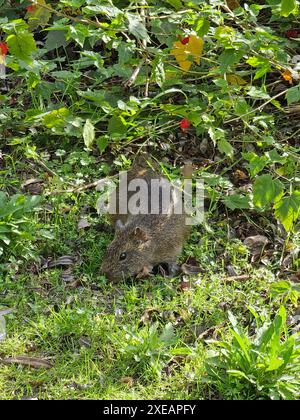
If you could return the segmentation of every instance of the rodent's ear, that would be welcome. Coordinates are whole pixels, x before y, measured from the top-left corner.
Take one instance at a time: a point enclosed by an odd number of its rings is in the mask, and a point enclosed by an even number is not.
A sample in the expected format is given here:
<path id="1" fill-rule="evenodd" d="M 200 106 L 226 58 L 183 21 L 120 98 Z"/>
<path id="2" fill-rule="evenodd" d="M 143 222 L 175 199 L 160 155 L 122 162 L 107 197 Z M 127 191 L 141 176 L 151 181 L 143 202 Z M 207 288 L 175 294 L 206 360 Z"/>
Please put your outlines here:
<path id="1" fill-rule="evenodd" d="M 133 232 L 134 236 L 135 239 L 141 242 L 147 242 L 149 239 L 149 237 L 146 231 L 139 227 L 136 227 Z"/>
<path id="2" fill-rule="evenodd" d="M 125 226 L 119 218 L 116 222 L 115 226 L 115 230 L 118 231 L 119 229 L 119 231 L 124 229 L 124 225 Z"/>

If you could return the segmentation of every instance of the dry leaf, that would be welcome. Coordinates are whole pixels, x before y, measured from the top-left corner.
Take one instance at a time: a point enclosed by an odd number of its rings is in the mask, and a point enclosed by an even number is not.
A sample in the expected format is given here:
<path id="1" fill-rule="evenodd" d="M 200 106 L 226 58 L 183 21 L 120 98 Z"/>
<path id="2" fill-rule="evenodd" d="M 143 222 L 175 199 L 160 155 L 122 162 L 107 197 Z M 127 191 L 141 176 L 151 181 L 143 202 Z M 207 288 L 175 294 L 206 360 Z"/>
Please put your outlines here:
<path id="1" fill-rule="evenodd" d="M 229 9 L 232 10 L 236 9 L 236 8 L 240 7 L 240 4 L 238 0 L 226 0 L 226 3 Z"/>
<path id="2" fill-rule="evenodd" d="M 171 50 L 171 54 L 175 56 L 176 60 L 180 67 L 184 71 L 188 71 L 191 66 L 193 61 L 199 65 L 201 56 L 203 51 L 203 45 L 204 43 L 202 39 L 194 35 L 190 35 L 188 43 L 184 44 L 180 41 L 176 41 L 173 45 L 174 49 Z M 192 57 L 192 62 L 187 58 Z"/>
<path id="3" fill-rule="evenodd" d="M 83 217 L 79 220 L 78 225 L 77 227 L 79 229 L 77 230 L 89 228 L 91 226 L 89 222 L 84 218 Z"/>
<path id="4" fill-rule="evenodd" d="M 251 236 L 246 238 L 244 241 L 244 243 L 247 247 L 251 253 L 253 255 L 257 255 L 261 254 L 265 247 L 268 243 L 269 242 L 267 237 L 260 235 L 254 235 L 256 236 Z"/>
<path id="5" fill-rule="evenodd" d="M 132 387 L 134 384 L 134 379 L 131 377 L 122 377 L 121 380 L 121 382 L 128 385 L 128 387 Z"/>
<path id="6" fill-rule="evenodd" d="M 51 363 L 47 360 L 33 357 L 22 356 L 18 356 L 16 357 L 12 357 L 8 358 L 0 359 L 0 363 L 1 362 L 5 364 L 20 364 L 25 365 L 36 368 L 44 368 L 48 369 L 52 367 Z"/>
<path id="7" fill-rule="evenodd" d="M 292 74 L 289 70 L 285 70 L 281 75 L 282 75 L 283 79 L 289 82 L 289 84 L 292 84 L 293 83 L 293 79 Z"/>

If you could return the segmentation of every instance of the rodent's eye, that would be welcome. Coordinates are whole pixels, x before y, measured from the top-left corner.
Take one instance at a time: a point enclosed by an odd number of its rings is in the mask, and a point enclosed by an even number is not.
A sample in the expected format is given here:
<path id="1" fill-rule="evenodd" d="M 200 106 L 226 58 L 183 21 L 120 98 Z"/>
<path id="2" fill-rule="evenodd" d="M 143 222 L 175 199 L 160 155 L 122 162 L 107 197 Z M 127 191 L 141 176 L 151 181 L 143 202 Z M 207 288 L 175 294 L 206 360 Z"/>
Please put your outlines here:
<path id="1" fill-rule="evenodd" d="M 121 261 L 126 259 L 127 258 L 127 254 L 128 253 L 124 252 L 122 253 L 121 253 L 119 258 L 120 260 Z"/>

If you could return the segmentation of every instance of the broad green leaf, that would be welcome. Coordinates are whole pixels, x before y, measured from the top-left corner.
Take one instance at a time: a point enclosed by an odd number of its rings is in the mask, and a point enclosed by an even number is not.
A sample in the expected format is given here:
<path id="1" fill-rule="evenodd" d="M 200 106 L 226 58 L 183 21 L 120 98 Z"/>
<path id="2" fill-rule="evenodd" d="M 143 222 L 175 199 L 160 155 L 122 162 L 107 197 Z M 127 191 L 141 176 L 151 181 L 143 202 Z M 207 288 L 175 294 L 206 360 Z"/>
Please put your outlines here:
<path id="1" fill-rule="evenodd" d="M 195 29 L 197 33 L 198 36 L 202 37 L 208 33 L 210 26 L 210 24 L 208 20 L 203 17 L 202 17 L 197 21 Z"/>
<path id="2" fill-rule="evenodd" d="M 239 52 L 233 49 L 227 49 L 223 51 L 219 58 L 220 68 L 221 73 L 225 73 L 230 66 L 238 62 L 242 56 L 243 55 Z"/>
<path id="3" fill-rule="evenodd" d="M 7 44 L 8 44 L 10 53 L 14 55 L 17 58 L 26 62 L 31 62 L 31 56 L 37 49 L 34 38 L 32 34 L 28 32 L 19 32 L 19 33 L 8 36 L 6 40 Z"/>
<path id="4" fill-rule="evenodd" d="M 243 157 L 249 162 L 248 167 L 249 172 L 252 177 L 256 175 L 261 171 L 262 171 L 267 164 L 268 164 L 269 160 L 267 156 L 260 156 L 258 155 L 253 152 L 248 152 L 246 153 L 242 153 Z"/>
<path id="5" fill-rule="evenodd" d="M 300 85 L 296 85 L 298 86 L 291 87 L 291 88 L 287 90 L 286 95 L 286 97 L 288 104 L 293 104 L 291 103 L 299 102 L 300 100 Z"/>
<path id="6" fill-rule="evenodd" d="M 101 153 L 104 152 L 109 142 L 109 137 L 106 135 L 99 137 L 96 141 L 98 147 Z"/>
<path id="7" fill-rule="evenodd" d="M 90 119 L 87 119 L 84 126 L 83 131 L 83 135 L 84 143 L 85 145 L 88 150 L 91 150 L 93 143 L 95 139 L 95 129 Z"/>
<path id="8" fill-rule="evenodd" d="M 235 194 L 228 196 L 223 200 L 226 206 L 231 209 L 233 210 L 238 209 L 247 209 L 250 207 L 249 202 L 249 198 L 245 196 L 243 196 L 239 194 Z"/>
<path id="9" fill-rule="evenodd" d="M 176 11 L 182 9 L 183 6 L 181 0 L 164 0 L 168 3 L 173 7 Z"/>
<path id="10" fill-rule="evenodd" d="M 44 115 L 42 119 L 43 124 L 48 128 L 50 128 L 62 126 L 65 124 L 66 120 L 70 113 L 68 109 L 63 107 L 57 110 L 54 110 L 45 114 Z"/>
<path id="11" fill-rule="evenodd" d="M 128 20 L 129 25 L 128 26 L 129 33 L 130 33 L 138 39 L 142 40 L 146 40 L 148 42 L 150 41 L 147 30 L 143 23 L 137 16 L 133 14 L 127 13 L 126 16 Z"/>
<path id="12" fill-rule="evenodd" d="M 66 38 L 66 33 L 68 32 L 61 30 L 53 30 L 49 31 L 46 38 L 45 47 L 48 51 L 50 51 L 54 49 L 57 49 L 63 46 L 67 46 L 71 41 L 72 40 L 67 41 Z"/>
<path id="13" fill-rule="evenodd" d="M 217 142 L 218 150 L 222 153 L 223 153 L 227 156 L 231 158 L 232 158 L 234 154 L 234 150 L 230 143 L 226 140 L 224 139 L 222 139 Z"/>
<path id="14" fill-rule="evenodd" d="M 274 206 L 275 212 L 275 216 L 282 224 L 286 230 L 286 231 L 290 231 L 292 229 L 294 222 L 298 219 L 300 212 L 300 191 L 294 191 L 291 195 L 284 198 L 276 202 Z"/>
<path id="15" fill-rule="evenodd" d="M 289 16 L 290 14 L 295 12 L 297 9 L 297 4 L 296 0 L 282 0 L 281 3 L 281 15 L 285 17 Z"/>
<path id="16" fill-rule="evenodd" d="M 117 116 L 113 116 L 109 121 L 107 130 L 110 135 L 123 135 L 126 133 L 127 129 L 125 124 L 124 123 L 123 119 Z"/>
<path id="17" fill-rule="evenodd" d="M 84 43 L 85 39 L 89 36 L 89 30 L 87 26 L 79 23 L 80 24 L 72 25 L 68 26 L 69 32 L 67 39 L 71 38 L 73 39 L 83 48 Z"/>
<path id="18" fill-rule="evenodd" d="M 253 201 L 254 205 L 261 208 L 266 207 L 275 201 L 282 196 L 283 192 L 283 184 L 278 180 L 274 180 L 271 175 L 262 175 L 257 178 L 254 184 L 253 189 Z"/>

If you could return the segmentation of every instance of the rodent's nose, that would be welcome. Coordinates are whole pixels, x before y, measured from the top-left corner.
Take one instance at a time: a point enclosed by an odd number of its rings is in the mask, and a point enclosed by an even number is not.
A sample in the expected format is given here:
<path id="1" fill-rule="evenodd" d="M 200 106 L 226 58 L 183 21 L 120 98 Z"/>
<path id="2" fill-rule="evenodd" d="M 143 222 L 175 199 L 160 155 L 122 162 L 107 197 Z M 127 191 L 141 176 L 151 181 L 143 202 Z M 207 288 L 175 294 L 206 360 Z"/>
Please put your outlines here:
<path id="1" fill-rule="evenodd" d="M 108 280 L 109 281 L 113 283 L 116 283 L 118 280 L 113 274 L 110 270 L 102 266 L 101 268 L 101 272 Z"/>

